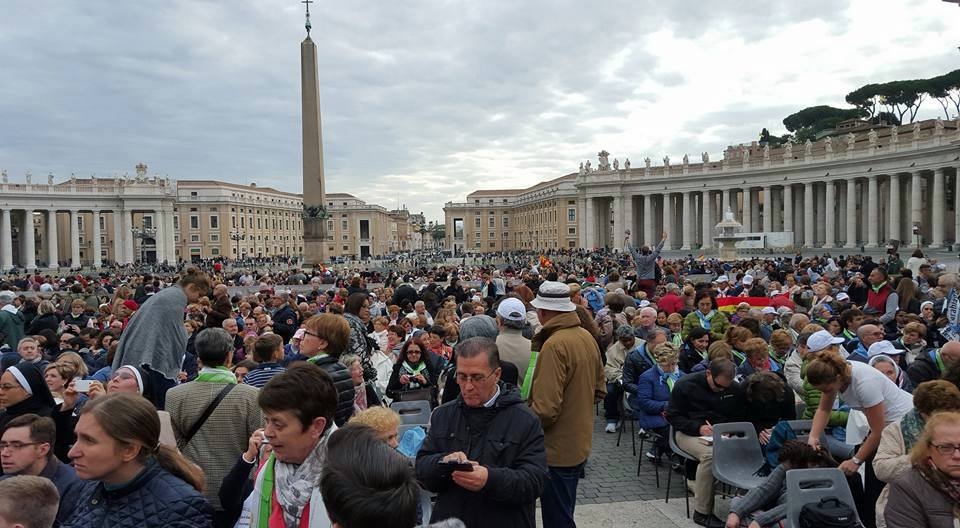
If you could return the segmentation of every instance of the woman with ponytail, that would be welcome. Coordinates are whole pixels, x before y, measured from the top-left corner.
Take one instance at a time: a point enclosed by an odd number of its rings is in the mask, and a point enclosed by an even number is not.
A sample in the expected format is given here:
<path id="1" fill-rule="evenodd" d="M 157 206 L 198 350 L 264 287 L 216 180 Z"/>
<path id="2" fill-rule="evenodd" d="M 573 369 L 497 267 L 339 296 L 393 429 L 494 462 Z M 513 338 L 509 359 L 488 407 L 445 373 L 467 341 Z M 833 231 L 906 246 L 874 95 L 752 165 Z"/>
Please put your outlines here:
<path id="1" fill-rule="evenodd" d="M 861 465 L 865 465 L 865 487 L 863 500 L 858 506 L 859 516 L 867 527 L 875 526 L 875 505 L 883 486 L 874 473 L 872 461 L 879 445 L 882 432 L 886 425 L 899 420 L 913 409 L 912 395 L 904 391 L 875 368 L 860 362 L 847 362 L 840 356 L 839 345 L 844 339 L 833 337 L 828 331 L 820 330 L 807 339 L 807 346 L 813 355 L 806 369 L 807 381 L 822 394 L 813 422 L 808 443 L 819 450 L 821 436 L 827 424 L 835 402 L 838 397 L 853 410 L 861 410 L 866 417 L 869 431 L 850 459 L 842 462 L 839 467 L 848 476 L 857 472 Z M 848 426 L 848 436 L 852 432 Z"/>
<path id="2" fill-rule="evenodd" d="M 160 421 L 153 405 L 141 396 L 121 393 L 107 395 L 88 402 L 83 409 L 76 427 L 77 440 L 69 453 L 79 477 L 87 481 L 79 493 L 78 506 L 61 526 L 67 528 L 96 526 L 156 528 L 170 526 L 197 528 L 212 528 L 213 509 L 200 493 L 204 481 L 202 471 L 169 446 L 160 444 Z"/>

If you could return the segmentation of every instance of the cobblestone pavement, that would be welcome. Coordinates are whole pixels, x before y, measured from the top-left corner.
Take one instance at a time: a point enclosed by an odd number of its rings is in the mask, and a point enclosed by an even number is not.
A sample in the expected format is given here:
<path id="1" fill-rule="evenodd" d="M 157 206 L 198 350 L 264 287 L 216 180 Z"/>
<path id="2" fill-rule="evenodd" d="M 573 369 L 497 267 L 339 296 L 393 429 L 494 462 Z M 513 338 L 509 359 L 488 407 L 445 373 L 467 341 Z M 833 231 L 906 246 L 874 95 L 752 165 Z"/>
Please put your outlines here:
<path id="1" fill-rule="evenodd" d="M 652 446 L 648 440 L 644 445 L 641 453 L 640 437 L 638 439 L 636 422 L 632 422 L 633 428 L 632 436 L 636 439 L 636 456 L 634 456 L 631 444 L 631 422 L 627 423 L 617 446 L 618 433 L 605 433 L 604 429 L 606 422 L 602 415 L 595 418 L 592 453 L 586 467 L 586 477 L 579 482 L 577 504 L 599 504 L 632 501 L 645 501 L 657 499 L 663 502 L 667 477 L 667 465 L 664 458 L 659 467 L 660 479 L 660 488 L 657 487 L 653 463 L 648 459 L 644 459 L 637 477 L 637 459 Z M 683 479 L 679 473 L 674 473 L 671 488 L 671 506 L 675 496 L 683 504 Z"/>

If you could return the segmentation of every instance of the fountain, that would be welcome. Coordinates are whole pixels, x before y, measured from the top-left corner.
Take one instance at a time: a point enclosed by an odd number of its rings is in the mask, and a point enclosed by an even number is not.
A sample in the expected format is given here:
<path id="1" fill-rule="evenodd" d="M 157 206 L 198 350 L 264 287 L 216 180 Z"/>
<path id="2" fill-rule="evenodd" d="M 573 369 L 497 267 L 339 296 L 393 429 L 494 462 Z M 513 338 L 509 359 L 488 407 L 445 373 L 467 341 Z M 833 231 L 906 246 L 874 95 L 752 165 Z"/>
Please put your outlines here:
<path id="1" fill-rule="evenodd" d="M 733 261 L 738 260 L 738 252 L 736 243 L 747 238 L 742 233 L 743 228 L 742 224 L 735 220 L 733 211 L 728 207 L 724 213 L 722 221 L 715 226 L 715 230 L 717 234 L 713 239 L 718 243 L 720 260 L 725 261 Z"/>

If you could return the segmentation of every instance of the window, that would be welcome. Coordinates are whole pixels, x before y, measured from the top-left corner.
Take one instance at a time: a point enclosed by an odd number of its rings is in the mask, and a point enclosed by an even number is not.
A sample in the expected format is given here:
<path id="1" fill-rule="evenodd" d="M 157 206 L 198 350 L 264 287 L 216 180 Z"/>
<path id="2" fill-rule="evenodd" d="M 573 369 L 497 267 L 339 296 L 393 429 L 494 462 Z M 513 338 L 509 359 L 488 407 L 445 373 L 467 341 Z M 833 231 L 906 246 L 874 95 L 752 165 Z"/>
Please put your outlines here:
<path id="1" fill-rule="evenodd" d="M 345 245 L 341 247 L 343 251 L 348 251 L 348 247 L 349 246 Z"/>
<path id="2" fill-rule="evenodd" d="M 200 240 L 200 235 L 196 234 L 191 234 L 190 237 L 190 242 L 199 242 Z"/>
<path id="3" fill-rule="evenodd" d="M 502 219 L 502 227 L 506 229 L 507 228 L 509 228 L 509 217 L 505 216 L 503 216 Z"/>
<path id="4" fill-rule="evenodd" d="M 82 231 L 83 229 L 83 217 L 79 215 L 78 214 L 77 219 L 78 229 Z"/>
<path id="5" fill-rule="evenodd" d="M 492 232 L 492 231 L 488 233 L 488 238 L 493 239 L 495 238 L 495 232 Z"/>
<path id="6" fill-rule="evenodd" d="M 232 216 L 231 219 L 231 228 L 235 229 L 237 226 L 237 220 L 236 216 Z"/>
<path id="7" fill-rule="evenodd" d="M 220 237 L 219 234 L 215 234 L 211 233 L 210 236 L 210 242 L 218 242 L 220 241 Z"/>
<path id="8" fill-rule="evenodd" d="M 481 220 L 479 216 L 476 216 L 475 219 L 475 227 L 476 229 L 480 229 L 481 227 Z"/>
<path id="9" fill-rule="evenodd" d="M 576 227 L 568 227 L 568 235 L 575 235 L 576 233 Z"/>
<path id="10" fill-rule="evenodd" d="M 220 253 L 219 248 L 211 248 L 211 255 L 216 256 L 218 256 Z"/>
<path id="11" fill-rule="evenodd" d="M 334 228 L 334 221 L 332 220 L 328 220 L 327 223 L 327 231 L 329 232 L 333 232 Z"/>
<path id="12" fill-rule="evenodd" d="M 488 227 L 490 228 L 494 228 L 495 226 L 495 217 L 491 215 L 488 218 Z"/>
<path id="13" fill-rule="evenodd" d="M 341 221 L 341 231 L 347 231 L 348 229 L 348 220 L 344 219 L 342 220 Z"/>
<path id="14" fill-rule="evenodd" d="M 262 220 L 259 216 L 257 219 L 257 229 L 262 229 L 262 224 L 261 220 Z"/>
<path id="15" fill-rule="evenodd" d="M 102 232 L 106 230 L 105 217 L 103 216 L 99 216 L 99 228 Z"/>
<path id="16" fill-rule="evenodd" d="M 476 240 L 475 243 L 475 248 L 480 248 L 481 246 L 481 242 L 480 240 Z"/>
<path id="17" fill-rule="evenodd" d="M 180 238 L 179 234 L 175 234 L 174 237 L 174 241 L 175 243 L 179 243 L 180 242 Z"/>
<path id="18" fill-rule="evenodd" d="M 213 229 L 219 229 L 219 217 L 216 215 L 211 215 L 210 218 L 210 228 Z"/>
<path id="19" fill-rule="evenodd" d="M 190 218 L 190 229 L 199 229 L 199 216 L 195 215 L 191 215 Z"/>
<path id="20" fill-rule="evenodd" d="M 179 230 L 180 226 L 179 225 L 179 217 L 178 215 L 174 215 L 173 218 L 174 229 L 177 230 Z"/>
<path id="21" fill-rule="evenodd" d="M 495 248 L 496 247 L 496 243 L 492 241 L 489 243 L 489 247 L 491 248 Z"/>
<path id="22" fill-rule="evenodd" d="M 568 242 L 568 247 L 571 248 L 575 248 L 576 246 L 576 241 L 571 240 L 569 241 Z"/>
<path id="23" fill-rule="evenodd" d="M 348 235 L 342 235 L 342 240 L 347 241 L 349 239 Z"/>
<path id="24" fill-rule="evenodd" d="M 106 236 L 100 236 L 100 241 L 101 245 L 105 245 L 106 243 Z"/>
<path id="25" fill-rule="evenodd" d="M 568 222 L 575 222 L 576 220 L 576 208 L 571 207 L 567 209 L 567 214 Z"/>

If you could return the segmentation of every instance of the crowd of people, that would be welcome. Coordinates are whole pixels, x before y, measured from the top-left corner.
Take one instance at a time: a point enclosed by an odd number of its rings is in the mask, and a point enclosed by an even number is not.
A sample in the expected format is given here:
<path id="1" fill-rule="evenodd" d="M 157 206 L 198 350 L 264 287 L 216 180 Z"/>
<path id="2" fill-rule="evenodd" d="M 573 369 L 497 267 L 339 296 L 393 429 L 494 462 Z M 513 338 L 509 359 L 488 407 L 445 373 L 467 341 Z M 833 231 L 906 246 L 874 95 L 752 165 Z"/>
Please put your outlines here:
<path id="1" fill-rule="evenodd" d="M 654 441 L 644 457 L 682 469 L 669 445 L 669 436 L 698 463 L 687 468 L 694 499 L 693 522 L 703 526 L 774 526 L 785 517 L 784 474 L 794 468 L 833 465 L 848 476 L 864 526 L 954 526 L 960 486 L 960 338 L 956 277 L 918 251 L 905 263 L 894 251 L 876 262 L 866 256 L 816 256 L 724 262 L 692 257 L 666 261 L 655 244 L 623 252 L 576 250 L 494 255 L 476 265 L 413 265 L 403 269 L 244 270 L 212 262 L 145 273 L 55 276 L 11 274 L 0 283 L 0 506 L 0 520 L 17 522 L 18 505 L 32 505 L 24 526 L 354 527 L 359 526 L 534 526 L 538 499 L 544 527 L 574 526 L 577 487 L 592 450 L 596 404 L 602 402 L 606 433 L 616 433 L 627 412 Z M 716 510 L 711 438 L 716 423 L 752 422 L 770 463 L 764 485 L 734 499 L 726 511 Z M 434 409 L 423 435 L 400 433 L 400 417 L 389 404 L 424 400 Z M 807 443 L 784 438 L 784 421 L 806 418 L 814 423 Z"/>

